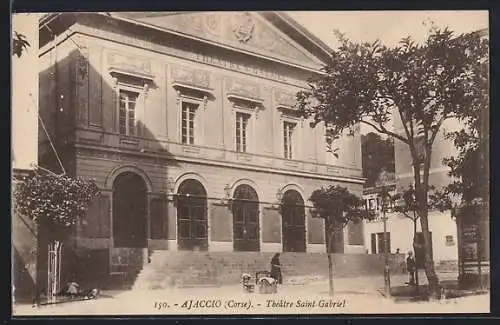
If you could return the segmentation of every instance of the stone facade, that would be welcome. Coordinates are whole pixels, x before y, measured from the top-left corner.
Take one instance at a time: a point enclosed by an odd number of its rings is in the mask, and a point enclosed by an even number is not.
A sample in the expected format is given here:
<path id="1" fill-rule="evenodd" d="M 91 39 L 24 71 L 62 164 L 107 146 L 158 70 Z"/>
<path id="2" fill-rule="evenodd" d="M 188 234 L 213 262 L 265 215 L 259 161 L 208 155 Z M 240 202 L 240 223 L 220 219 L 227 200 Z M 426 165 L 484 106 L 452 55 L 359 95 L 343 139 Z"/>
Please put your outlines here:
<path id="1" fill-rule="evenodd" d="M 258 225 L 253 236 L 258 251 L 273 252 L 286 250 L 283 231 L 288 231 L 278 210 L 279 198 L 289 190 L 299 193 L 302 199 L 302 224 L 293 224 L 302 229 L 306 252 L 324 252 L 324 228 L 321 220 L 310 217 L 307 200 L 313 190 L 324 185 L 339 184 L 360 195 L 362 190 L 360 138 L 358 134 L 342 139 L 340 159 L 333 159 L 325 150 L 323 126 L 311 128 L 308 121 L 298 117 L 294 110 L 295 93 L 307 88 L 307 79 L 316 75 L 330 51 L 316 39 L 300 33 L 275 13 L 191 13 L 158 15 L 135 13 L 131 14 L 64 14 L 48 21 L 55 38 L 42 28 L 41 36 L 40 109 L 64 159 L 65 168 L 74 175 L 94 178 L 104 194 L 92 205 L 87 219 L 75 236 L 75 250 L 109 250 L 111 273 L 125 247 L 116 247 L 119 212 L 117 185 L 124 174 L 139 176 L 140 187 L 144 187 L 143 198 L 129 197 L 130 210 L 142 206 L 145 243 L 138 246 L 152 250 L 182 250 L 179 237 L 185 236 L 180 215 L 182 200 L 190 197 L 183 194 L 185 181 L 194 181 L 203 193 L 202 244 L 190 248 L 226 252 L 235 251 L 235 235 L 241 222 L 235 219 L 234 205 L 239 202 L 235 195 L 244 184 L 253 191 L 256 204 L 252 221 Z M 41 160 L 50 165 L 51 160 L 41 139 Z M 344 244 L 346 252 L 362 251 L 361 246 Z M 122 112 L 130 112 L 131 99 L 123 94 L 133 97 L 133 119 Z M 250 226 L 243 221 L 245 237 Z"/>

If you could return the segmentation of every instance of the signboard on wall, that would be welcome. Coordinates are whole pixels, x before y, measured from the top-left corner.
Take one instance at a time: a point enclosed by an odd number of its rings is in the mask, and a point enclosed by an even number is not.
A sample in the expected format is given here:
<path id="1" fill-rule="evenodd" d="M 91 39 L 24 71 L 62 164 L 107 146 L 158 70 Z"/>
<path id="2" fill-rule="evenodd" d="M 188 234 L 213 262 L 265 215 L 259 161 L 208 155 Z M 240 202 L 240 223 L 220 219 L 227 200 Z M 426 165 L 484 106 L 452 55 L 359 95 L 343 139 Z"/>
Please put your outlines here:
<path id="1" fill-rule="evenodd" d="M 462 230 L 462 257 L 464 262 L 470 262 L 477 261 L 479 257 L 478 242 L 479 237 L 478 233 L 478 229 L 477 225 L 473 224 L 464 224 Z"/>

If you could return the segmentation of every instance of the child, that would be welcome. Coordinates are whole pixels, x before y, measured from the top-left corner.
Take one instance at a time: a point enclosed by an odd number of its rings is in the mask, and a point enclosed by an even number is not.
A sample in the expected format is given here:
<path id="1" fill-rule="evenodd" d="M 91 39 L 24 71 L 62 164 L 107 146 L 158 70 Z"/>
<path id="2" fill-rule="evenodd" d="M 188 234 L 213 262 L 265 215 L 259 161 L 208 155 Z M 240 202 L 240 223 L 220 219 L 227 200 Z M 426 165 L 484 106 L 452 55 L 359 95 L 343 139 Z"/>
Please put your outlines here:
<path id="1" fill-rule="evenodd" d="M 408 254 L 408 256 L 406 260 L 406 265 L 407 271 L 409 274 L 409 284 L 411 285 L 415 285 L 415 275 L 416 267 L 415 260 L 413 256 L 413 252 L 409 251 Z"/>

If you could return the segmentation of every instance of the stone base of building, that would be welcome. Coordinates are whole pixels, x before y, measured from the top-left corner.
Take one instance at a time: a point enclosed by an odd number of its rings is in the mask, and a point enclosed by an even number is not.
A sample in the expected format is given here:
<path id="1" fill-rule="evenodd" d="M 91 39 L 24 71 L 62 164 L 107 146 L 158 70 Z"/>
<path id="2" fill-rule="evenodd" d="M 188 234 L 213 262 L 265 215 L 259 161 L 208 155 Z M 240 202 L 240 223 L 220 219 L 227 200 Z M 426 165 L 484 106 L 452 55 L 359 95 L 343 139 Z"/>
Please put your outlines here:
<path id="1" fill-rule="evenodd" d="M 216 251 L 206 252 L 157 250 L 148 252 L 147 258 L 138 251 L 131 255 L 130 261 L 135 260 L 137 264 L 128 266 L 124 265 L 120 269 L 107 250 L 91 250 L 86 252 L 80 252 L 79 273 L 78 277 L 81 282 L 82 286 L 110 289 L 119 287 L 123 289 L 162 289 L 174 286 L 226 285 L 240 283 L 242 273 L 254 274 L 258 271 L 270 271 L 270 261 L 275 252 L 232 252 Z M 301 277 L 326 278 L 328 274 L 328 261 L 326 253 L 286 253 L 281 253 L 280 259 L 284 278 Z M 367 254 L 334 254 L 334 269 L 335 277 L 349 277 L 381 275 L 384 269 L 384 256 Z M 404 255 L 390 254 L 391 274 L 402 274 L 404 270 Z M 132 259 L 133 255 L 139 258 Z"/>

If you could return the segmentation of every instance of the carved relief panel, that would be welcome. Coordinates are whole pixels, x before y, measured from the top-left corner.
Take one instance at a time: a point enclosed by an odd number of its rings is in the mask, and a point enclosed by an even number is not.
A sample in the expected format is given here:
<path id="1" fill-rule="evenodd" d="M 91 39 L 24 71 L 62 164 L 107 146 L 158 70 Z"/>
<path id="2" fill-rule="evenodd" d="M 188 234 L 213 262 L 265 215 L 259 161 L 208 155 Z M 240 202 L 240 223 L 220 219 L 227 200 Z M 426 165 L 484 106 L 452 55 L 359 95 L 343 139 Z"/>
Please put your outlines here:
<path id="1" fill-rule="evenodd" d="M 172 66 L 172 78 L 174 83 L 176 82 L 185 84 L 192 85 L 204 88 L 210 88 L 210 74 L 205 71 L 182 66 Z"/>
<path id="2" fill-rule="evenodd" d="M 89 53 L 88 48 L 81 48 L 76 60 L 76 96 L 77 100 L 78 124 L 82 126 L 86 126 L 88 122 L 88 115 L 89 93 L 89 61 L 88 63 Z"/>
<path id="3" fill-rule="evenodd" d="M 284 107 L 289 108 L 291 109 L 295 107 L 296 103 L 296 97 L 294 92 L 282 90 L 283 89 L 275 89 L 273 93 L 274 101 L 276 107 Z"/>
<path id="4" fill-rule="evenodd" d="M 232 94 L 241 96 L 246 97 L 250 99 L 261 99 L 260 88 L 258 84 L 247 81 L 235 79 L 227 79 L 226 84 L 226 90 L 228 94 Z"/>
<path id="5" fill-rule="evenodd" d="M 107 55 L 107 62 L 110 69 L 116 69 L 128 72 L 135 73 L 142 75 L 152 75 L 151 66 L 151 62 L 146 59 L 120 53 L 112 52 Z"/>

